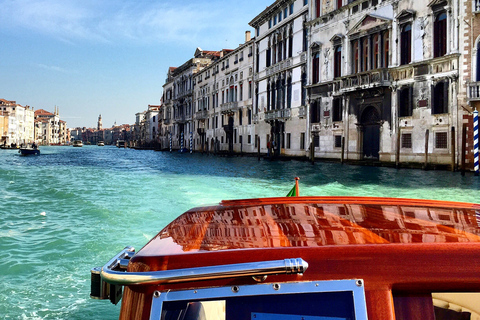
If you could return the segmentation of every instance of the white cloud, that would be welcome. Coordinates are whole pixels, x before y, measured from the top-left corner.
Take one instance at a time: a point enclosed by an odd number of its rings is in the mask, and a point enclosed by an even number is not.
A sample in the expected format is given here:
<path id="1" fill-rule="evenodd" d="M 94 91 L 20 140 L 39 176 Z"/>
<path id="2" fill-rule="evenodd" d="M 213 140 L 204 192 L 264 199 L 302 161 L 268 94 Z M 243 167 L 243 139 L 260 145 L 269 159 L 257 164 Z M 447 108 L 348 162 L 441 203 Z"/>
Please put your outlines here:
<path id="1" fill-rule="evenodd" d="M 224 34 L 240 28 L 246 28 L 248 21 L 239 21 L 232 18 L 225 2 L 225 7 L 206 2 L 202 5 L 201 0 L 190 4 L 183 4 L 164 2 L 134 1 L 123 0 L 99 1 L 85 0 L 81 1 L 49 0 L 0 0 L 0 18 L 6 26 L 16 30 L 21 28 L 69 42 L 87 41 L 115 43 L 125 41 L 132 41 L 142 43 L 163 43 L 167 42 L 186 43 L 192 43 L 201 38 L 207 38 L 214 34 Z"/>
<path id="2" fill-rule="evenodd" d="M 37 67 L 47 70 L 52 71 L 63 73 L 67 74 L 76 73 L 75 71 L 71 71 L 57 66 L 41 64 L 37 64 Z"/>

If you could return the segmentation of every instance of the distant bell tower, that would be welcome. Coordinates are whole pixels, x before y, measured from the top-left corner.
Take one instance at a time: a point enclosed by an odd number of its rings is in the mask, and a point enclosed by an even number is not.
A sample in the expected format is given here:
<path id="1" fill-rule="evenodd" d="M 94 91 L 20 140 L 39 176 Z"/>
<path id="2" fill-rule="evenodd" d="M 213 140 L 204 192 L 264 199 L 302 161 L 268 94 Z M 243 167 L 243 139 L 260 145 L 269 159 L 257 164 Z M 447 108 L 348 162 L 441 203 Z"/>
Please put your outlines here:
<path id="1" fill-rule="evenodd" d="M 98 120 L 97 128 L 98 130 L 102 130 L 103 126 L 102 125 L 102 117 L 100 113 Z"/>

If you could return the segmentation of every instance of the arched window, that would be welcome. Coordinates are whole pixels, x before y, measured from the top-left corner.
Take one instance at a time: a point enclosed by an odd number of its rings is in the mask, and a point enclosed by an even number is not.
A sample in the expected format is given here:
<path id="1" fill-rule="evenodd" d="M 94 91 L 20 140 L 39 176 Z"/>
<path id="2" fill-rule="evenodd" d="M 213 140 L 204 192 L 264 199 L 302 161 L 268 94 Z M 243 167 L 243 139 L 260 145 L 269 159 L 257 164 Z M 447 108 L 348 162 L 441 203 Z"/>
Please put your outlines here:
<path id="1" fill-rule="evenodd" d="M 447 52 L 447 15 L 444 11 L 435 16 L 434 29 L 433 42 L 434 40 L 434 57 L 439 57 L 444 56 Z"/>
<path id="2" fill-rule="evenodd" d="M 370 69 L 369 62 L 369 40 L 367 36 L 362 42 L 362 71 L 366 71 Z"/>
<path id="3" fill-rule="evenodd" d="M 376 69 L 380 67 L 380 36 L 379 34 L 375 34 L 373 38 L 373 50 L 372 65 L 372 69 Z"/>
<path id="4" fill-rule="evenodd" d="M 341 75 L 341 69 L 342 51 L 342 46 L 337 46 L 335 47 L 334 60 L 334 77 L 340 77 Z"/>
<path id="5" fill-rule="evenodd" d="M 292 80 L 291 76 L 289 76 L 287 82 L 287 108 L 291 108 L 292 96 Z"/>
<path id="6" fill-rule="evenodd" d="M 319 82 L 319 61 L 320 55 L 318 52 L 314 54 L 312 66 L 312 84 L 315 84 Z"/>
<path id="7" fill-rule="evenodd" d="M 388 67 L 389 63 L 389 54 L 390 46 L 389 31 L 386 31 L 383 36 L 383 67 Z"/>
<path id="8" fill-rule="evenodd" d="M 357 39 L 353 44 L 353 50 L 352 54 L 353 56 L 353 60 L 352 58 L 353 64 L 352 69 L 353 73 L 358 73 L 359 71 L 359 62 L 360 64 L 359 57 L 359 42 Z"/>
<path id="9" fill-rule="evenodd" d="M 293 28 L 290 28 L 289 36 L 288 41 L 288 56 L 290 59 L 293 55 Z"/>
<path id="10" fill-rule="evenodd" d="M 407 64 L 411 62 L 411 24 L 405 24 L 401 29 L 401 35 L 400 40 L 401 44 L 400 51 L 400 61 L 402 65 Z"/>

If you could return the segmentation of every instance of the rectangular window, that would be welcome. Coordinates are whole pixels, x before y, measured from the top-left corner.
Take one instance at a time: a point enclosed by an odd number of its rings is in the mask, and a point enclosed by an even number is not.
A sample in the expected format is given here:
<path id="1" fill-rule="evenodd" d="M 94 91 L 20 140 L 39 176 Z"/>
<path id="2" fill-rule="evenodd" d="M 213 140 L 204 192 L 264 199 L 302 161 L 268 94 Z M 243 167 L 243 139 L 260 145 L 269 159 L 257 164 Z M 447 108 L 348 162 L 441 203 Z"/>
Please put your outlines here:
<path id="1" fill-rule="evenodd" d="M 334 147 L 337 148 L 341 148 L 342 142 L 342 136 L 340 135 L 335 135 L 334 138 Z"/>
<path id="2" fill-rule="evenodd" d="M 255 148 L 258 148 L 258 135 L 255 135 L 255 139 L 254 144 Z"/>
<path id="3" fill-rule="evenodd" d="M 305 150 L 305 133 L 303 132 L 301 133 L 300 134 L 300 150 Z"/>
<path id="4" fill-rule="evenodd" d="M 342 52 L 342 48 L 341 46 L 337 46 L 335 49 L 334 58 L 334 77 L 340 77 L 341 75 L 341 62 Z"/>
<path id="5" fill-rule="evenodd" d="M 448 133 L 446 132 L 436 132 L 435 135 L 435 148 L 438 149 L 447 149 L 448 147 Z"/>
<path id="6" fill-rule="evenodd" d="M 398 103 L 399 117 L 403 117 L 410 116 L 412 115 L 413 97 L 413 89 L 410 85 L 409 87 L 405 87 L 399 90 L 398 93 Z"/>
<path id="7" fill-rule="evenodd" d="M 282 20 L 282 12 L 281 10 L 278 14 L 278 22 L 280 23 Z"/>
<path id="8" fill-rule="evenodd" d="M 243 286 L 238 287 L 239 292 L 234 292 L 229 288 L 222 287 L 210 289 L 209 294 L 215 298 L 208 300 L 200 298 L 207 296 L 206 289 L 175 291 L 167 292 L 153 298 L 151 312 L 160 315 L 158 319 L 163 320 L 180 318 L 179 315 L 202 314 L 204 319 L 216 319 L 220 320 L 237 319 L 256 319 L 260 320 L 285 319 L 366 319 L 365 294 L 362 286 L 355 288 L 355 280 L 337 280 L 336 282 L 326 281 L 291 283 L 283 283 L 278 289 L 272 290 L 272 284 L 256 284 L 253 293 L 246 293 Z"/>
<path id="9" fill-rule="evenodd" d="M 434 34 L 433 38 L 434 42 L 434 57 L 440 57 L 446 54 L 447 50 L 447 15 L 444 11 L 435 16 L 434 27 Z"/>
<path id="10" fill-rule="evenodd" d="M 286 19 L 288 15 L 288 8 L 286 8 L 288 7 L 284 8 L 284 19 Z"/>
<path id="11" fill-rule="evenodd" d="M 247 139 L 248 144 L 251 144 L 251 135 L 249 135 L 248 134 Z"/>
<path id="12" fill-rule="evenodd" d="M 405 133 L 401 135 L 401 148 L 407 149 L 411 149 L 412 147 L 412 134 L 410 133 Z"/>
<path id="13" fill-rule="evenodd" d="M 291 133 L 287 133 L 286 136 L 286 148 L 289 149 L 291 148 Z"/>
<path id="14" fill-rule="evenodd" d="M 448 81 L 440 81 L 433 87 L 432 94 L 433 94 L 432 101 L 432 114 L 437 114 L 448 113 Z"/>
<path id="15" fill-rule="evenodd" d="M 308 5 L 308 0 L 304 0 L 304 6 L 307 5 Z"/>
<path id="16" fill-rule="evenodd" d="M 401 27 L 400 48 L 400 57 L 401 63 L 402 65 L 411 63 L 411 24 L 406 24 Z"/>
<path id="17" fill-rule="evenodd" d="M 333 99 L 332 112 L 332 121 L 342 121 L 342 115 L 343 111 L 342 104 L 342 98 L 335 98 Z"/>
<path id="18" fill-rule="evenodd" d="M 315 135 L 313 141 L 314 139 L 314 147 L 320 147 L 320 139 L 319 135 Z"/>
<path id="19" fill-rule="evenodd" d="M 290 5 L 290 15 L 292 15 L 294 11 L 294 5 L 292 2 Z"/>
<path id="20" fill-rule="evenodd" d="M 321 0 L 315 0 L 315 18 L 316 18 L 320 17 L 321 11 L 320 13 L 321 9 Z"/>

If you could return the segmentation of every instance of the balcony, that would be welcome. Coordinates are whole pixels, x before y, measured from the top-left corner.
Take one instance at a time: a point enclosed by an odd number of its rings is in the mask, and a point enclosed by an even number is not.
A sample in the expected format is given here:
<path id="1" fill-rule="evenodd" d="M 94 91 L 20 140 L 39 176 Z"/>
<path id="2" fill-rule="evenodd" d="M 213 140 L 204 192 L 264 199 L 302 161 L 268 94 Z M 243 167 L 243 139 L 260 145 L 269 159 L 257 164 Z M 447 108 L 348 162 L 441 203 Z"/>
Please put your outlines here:
<path id="1" fill-rule="evenodd" d="M 208 111 L 206 110 L 202 110 L 195 113 L 195 119 L 198 120 L 203 120 L 207 119 L 208 115 Z"/>
<path id="2" fill-rule="evenodd" d="M 188 89 L 183 91 L 182 91 L 177 94 L 176 98 L 179 99 L 185 96 L 190 95 L 193 93 L 193 89 Z"/>
<path id="3" fill-rule="evenodd" d="M 480 101 L 480 82 L 470 82 L 468 83 L 467 84 L 467 101 Z"/>
<path id="4" fill-rule="evenodd" d="M 271 121 L 276 120 L 285 121 L 291 118 L 291 109 L 277 109 L 279 110 L 274 110 L 266 111 L 265 114 L 265 121 Z"/>
<path id="5" fill-rule="evenodd" d="M 335 82 L 335 90 L 344 91 L 344 92 L 358 90 L 360 86 L 362 90 L 365 89 L 377 87 L 381 87 L 390 86 L 391 82 L 391 78 L 390 74 L 386 68 L 384 69 L 378 69 L 342 77 L 340 81 Z"/>
<path id="6" fill-rule="evenodd" d="M 186 121 L 185 115 L 183 114 L 179 115 L 175 115 L 174 120 L 179 123 L 185 123 Z"/>
<path id="7" fill-rule="evenodd" d="M 293 65 L 293 58 L 289 58 L 287 59 L 277 63 L 274 65 L 266 68 L 266 75 L 269 76 L 270 76 L 276 73 L 281 72 L 289 68 Z"/>
<path id="8" fill-rule="evenodd" d="M 299 109 L 299 118 L 305 118 L 307 114 L 307 111 L 306 106 L 300 106 Z"/>
<path id="9" fill-rule="evenodd" d="M 223 114 L 230 113 L 237 111 L 239 109 L 238 104 L 238 102 L 229 102 L 227 103 L 221 104 L 221 111 Z"/>

